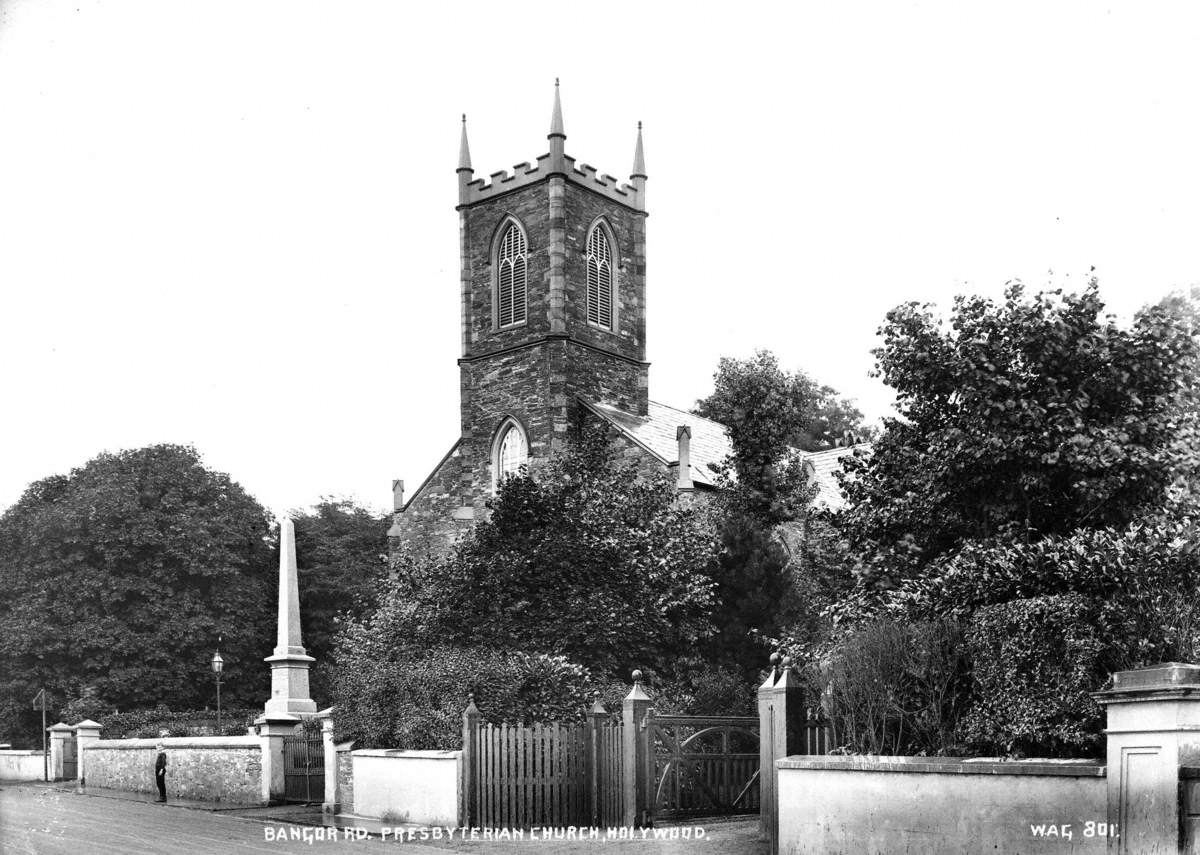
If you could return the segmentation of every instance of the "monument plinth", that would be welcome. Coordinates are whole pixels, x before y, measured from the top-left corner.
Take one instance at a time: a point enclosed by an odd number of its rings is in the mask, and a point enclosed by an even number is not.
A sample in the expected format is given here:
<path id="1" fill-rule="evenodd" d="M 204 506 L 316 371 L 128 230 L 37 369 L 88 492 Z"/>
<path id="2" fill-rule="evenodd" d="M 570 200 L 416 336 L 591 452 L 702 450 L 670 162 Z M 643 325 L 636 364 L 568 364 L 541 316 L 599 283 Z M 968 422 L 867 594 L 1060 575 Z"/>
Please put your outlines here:
<path id="1" fill-rule="evenodd" d="M 294 523 L 286 518 L 281 522 L 280 545 L 280 562 L 277 631 L 277 643 L 272 655 L 264 659 L 272 668 L 272 689 L 270 699 L 266 702 L 264 715 L 260 721 L 288 721 L 315 714 L 318 708 L 309 695 L 309 666 L 316 659 L 307 655 L 301 640 L 299 597 Z"/>

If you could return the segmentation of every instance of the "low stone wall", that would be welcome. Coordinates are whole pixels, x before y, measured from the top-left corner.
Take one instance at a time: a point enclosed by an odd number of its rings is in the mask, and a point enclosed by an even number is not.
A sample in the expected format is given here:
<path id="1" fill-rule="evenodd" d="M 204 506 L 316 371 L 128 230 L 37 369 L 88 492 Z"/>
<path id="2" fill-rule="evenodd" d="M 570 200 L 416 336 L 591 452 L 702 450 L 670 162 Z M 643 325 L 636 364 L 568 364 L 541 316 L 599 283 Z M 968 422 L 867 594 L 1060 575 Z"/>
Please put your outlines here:
<path id="1" fill-rule="evenodd" d="M 901 757 L 791 757 L 778 761 L 779 847 L 780 855 L 855 853 L 923 853 L 954 855 L 965 852 L 1020 852 L 1026 855 L 1041 853 L 1104 853 L 1107 843 L 1105 766 L 1083 761 L 986 761 Z"/>
<path id="2" fill-rule="evenodd" d="M 354 813 L 360 816 L 376 818 L 395 823 L 407 822 L 425 825 L 458 826 L 461 751 L 358 750 L 352 752 Z"/>
<path id="3" fill-rule="evenodd" d="M 0 781 L 22 781 L 43 780 L 46 773 L 45 768 L 45 753 L 41 751 L 2 749 L 0 753 Z"/>
<path id="4" fill-rule="evenodd" d="M 238 737 L 184 737 L 164 739 L 168 763 L 166 784 L 168 797 L 238 804 L 258 804 L 262 802 L 262 771 L 261 740 L 254 736 Z M 151 793 L 156 793 L 155 770 L 157 739 L 127 739 L 123 740 L 101 740 L 85 745 L 83 763 L 87 786 Z"/>

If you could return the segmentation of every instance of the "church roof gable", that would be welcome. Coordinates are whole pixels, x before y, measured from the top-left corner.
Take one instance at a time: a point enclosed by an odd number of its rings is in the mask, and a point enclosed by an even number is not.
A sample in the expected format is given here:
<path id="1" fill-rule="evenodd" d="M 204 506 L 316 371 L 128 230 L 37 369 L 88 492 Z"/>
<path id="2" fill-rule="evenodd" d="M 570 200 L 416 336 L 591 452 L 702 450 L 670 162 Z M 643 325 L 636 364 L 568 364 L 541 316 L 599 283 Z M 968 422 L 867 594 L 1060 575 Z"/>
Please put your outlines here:
<path id="1" fill-rule="evenodd" d="M 655 401 L 649 401 L 647 416 L 638 416 L 608 404 L 595 403 L 581 399 L 584 404 L 666 465 L 678 462 L 677 427 L 684 424 L 691 428 L 690 454 L 692 479 L 698 486 L 716 487 L 719 472 L 733 450 L 726 425 Z M 836 510 L 845 506 L 845 499 L 835 473 L 840 471 L 842 458 L 858 450 L 870 453 L 869 443 L 814 452 L 799 452 L 818 488 L 814 504 Z"/>

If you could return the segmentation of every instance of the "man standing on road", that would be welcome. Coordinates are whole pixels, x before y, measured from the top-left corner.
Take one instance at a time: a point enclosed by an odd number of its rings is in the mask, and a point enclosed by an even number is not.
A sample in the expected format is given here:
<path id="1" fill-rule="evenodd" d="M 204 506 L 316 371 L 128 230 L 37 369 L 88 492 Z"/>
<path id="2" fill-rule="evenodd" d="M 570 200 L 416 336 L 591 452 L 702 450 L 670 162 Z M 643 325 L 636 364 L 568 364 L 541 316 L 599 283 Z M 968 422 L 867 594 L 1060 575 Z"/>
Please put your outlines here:
<path id="1" fill-rule="evenodd" d="M 165 743 L 160 740 L 157 744 L 157 756 L 155 766 L 155 777 L 159 795 L 157 801 L 164 803 L 167 801 L 166 794 L 166 775 L 167 759 L 165 749 Z"/>

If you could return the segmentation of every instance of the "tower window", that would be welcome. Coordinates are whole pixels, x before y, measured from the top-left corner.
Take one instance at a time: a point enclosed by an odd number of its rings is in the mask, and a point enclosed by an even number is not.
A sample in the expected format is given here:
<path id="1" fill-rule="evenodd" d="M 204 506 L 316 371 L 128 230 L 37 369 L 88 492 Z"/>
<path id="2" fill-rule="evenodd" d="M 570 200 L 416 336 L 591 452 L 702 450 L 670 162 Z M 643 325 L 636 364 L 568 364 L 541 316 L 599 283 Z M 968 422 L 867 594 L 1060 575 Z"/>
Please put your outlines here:
<path id="1" fill-rule="evenodd" d="M 500 244 L 498 264 L 497 323 L 500 328 L 521 324 L 526 321 L 526 299 L 527 249 L 525 235 L 518 225 L 512 223 L 507 227 Z"/>
<path id="2" fill-rule="evenodd" d="M 494 487 L 499 485 L 505 478 L 519 473 L 521 467 L 528 463 L 528 448 L 525 436 L 519 425 L 509 418 L 498 433 L 494 463 Z"/>
<path id="3" fill-rule="evenodd" d="M 613 329 L 612 259 L 609 241 L 602 226 L 598 224 L 592 230 L 587 243 L 587 315 L 588 321 L 605 329 Z"/>

